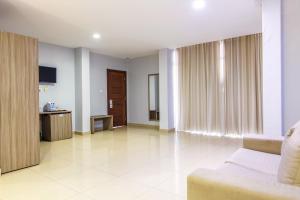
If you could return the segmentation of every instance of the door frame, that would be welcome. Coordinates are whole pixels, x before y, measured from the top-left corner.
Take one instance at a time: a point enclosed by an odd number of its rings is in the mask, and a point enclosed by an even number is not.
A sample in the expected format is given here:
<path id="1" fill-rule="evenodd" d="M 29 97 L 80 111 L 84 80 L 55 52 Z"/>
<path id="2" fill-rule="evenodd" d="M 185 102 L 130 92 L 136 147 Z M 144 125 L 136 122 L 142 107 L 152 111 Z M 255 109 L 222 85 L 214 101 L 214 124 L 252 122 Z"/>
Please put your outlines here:
<path id="1" fill-rule="evenodd" d="M 125 124 L 123 125 L 127 126 L 127 117 L 128 119 L 127 112 L 127 71 L 120 70 L 110 69 L 107 68 L 107 77 L 106 75 L 107 81 L 107 114 L 109 111 L 109 96 L 110 98 L 109 93 L 109 77 L 108 79 L 109 72 L 115 72 L 124 73 L 125 75 Z"/>

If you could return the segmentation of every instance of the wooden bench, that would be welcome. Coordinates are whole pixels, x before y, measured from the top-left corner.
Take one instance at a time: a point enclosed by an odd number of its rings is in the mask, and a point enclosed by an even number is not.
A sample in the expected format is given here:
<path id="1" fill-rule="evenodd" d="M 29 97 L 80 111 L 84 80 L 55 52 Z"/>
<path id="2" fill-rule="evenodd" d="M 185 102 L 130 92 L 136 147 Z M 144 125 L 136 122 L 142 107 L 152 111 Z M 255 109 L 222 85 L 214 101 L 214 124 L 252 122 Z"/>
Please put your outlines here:
<path id="1" fill-rule="evenodd" d="M 96 132 L 106 130 L 113 130 L 113 116 L 111 115 L 98 115 L 96 116 L 91 116 L 90 120 L 91 126 L 91 133 L 94 134 Z M 103 122 L 103 126 L 104 127 L 100 128 L 95 127 L 95 122 L 97 122 L 97 121 L 101 121 Z"/>

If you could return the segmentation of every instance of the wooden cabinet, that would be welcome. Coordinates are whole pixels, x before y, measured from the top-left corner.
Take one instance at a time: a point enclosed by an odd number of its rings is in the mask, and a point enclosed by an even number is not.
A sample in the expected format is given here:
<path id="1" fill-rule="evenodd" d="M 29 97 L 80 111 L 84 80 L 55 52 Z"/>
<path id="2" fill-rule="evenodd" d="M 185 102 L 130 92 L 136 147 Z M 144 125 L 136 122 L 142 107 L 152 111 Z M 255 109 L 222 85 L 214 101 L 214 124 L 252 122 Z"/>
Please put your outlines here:
<path id="1" fill-rule="evenodd" d="M 40 160 L 39 116 L 39 97 L 38 88 L 39 84 L 38 75 L 38 41 L 32 38 L 19 35 L 14 33 L 0 32 L 0 167 L 3 173 L 12 171 L 39 164 Z"/>
<path id="2" fill-rule="evenodd" d="M 72 115 L 70 111 L 64 111 L 62 112 L 47 112 L 41 113 L 42 125 L 42 138 L 47 141 L 54 141 L 67 139 L 72 138 Z"/>

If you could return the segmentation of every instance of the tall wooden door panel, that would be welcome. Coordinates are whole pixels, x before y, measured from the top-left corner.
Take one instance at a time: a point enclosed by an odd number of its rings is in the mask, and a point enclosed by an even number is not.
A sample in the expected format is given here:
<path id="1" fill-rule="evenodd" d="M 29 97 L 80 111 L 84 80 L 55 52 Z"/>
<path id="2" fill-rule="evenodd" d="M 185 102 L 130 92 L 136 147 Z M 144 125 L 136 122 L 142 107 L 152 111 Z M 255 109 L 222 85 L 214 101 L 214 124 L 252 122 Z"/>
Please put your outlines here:
<path id="1" fill-rule="evenodd" d="M 113 123 L 114 127 L 127 125 L 127 111 L 126 88 L 126 72 L 124 71 L 111 70 L 107 70 L 107 91 L 108 103 L 107 101 L 108 109 L 108 113 L 109 115 L 113 115 Z"/>
<path id="2" fill-rule="evenodd" d="M 3 173 L 31 166 L 38 164 L 40 160 L 39 142 L 39 120 L 38 81 L 38 40 L 12 33 L 0 32 L 0 167 Z"/>

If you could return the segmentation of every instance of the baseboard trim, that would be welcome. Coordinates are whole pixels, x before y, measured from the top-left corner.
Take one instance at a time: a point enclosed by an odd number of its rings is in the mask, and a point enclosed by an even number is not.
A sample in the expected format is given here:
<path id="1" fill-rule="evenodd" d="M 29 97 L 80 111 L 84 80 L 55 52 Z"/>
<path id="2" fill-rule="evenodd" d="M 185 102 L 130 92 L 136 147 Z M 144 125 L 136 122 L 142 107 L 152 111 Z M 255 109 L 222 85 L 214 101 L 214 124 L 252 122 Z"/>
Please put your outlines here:
<path id="1" fill-rule="evenodd" d="M 157 129 L 158 131 L 159 127 L 158 125 L 141 124 L 135 123 L 128 123 L 127 126 L 137 127 L 144 128 L 153 129 Z"/>
<path id="2" fill-rule="evenodd" d="M 173 129 L 159 129 L 159 131 L 163 132 L 172 133 L 170 132 L 175 132 L 175 128 L 171 128 Z"/>
<path id="3" fill-rule="evenodd" d="M 73 133 L 77 135 L 81 135 L 82 137 L 82 135 L 91 134 L 91 131 L 85 132 L 74 131 Z"/>

